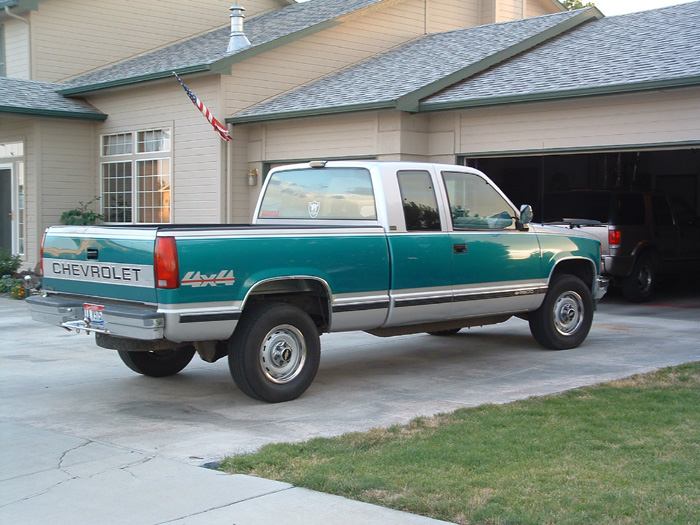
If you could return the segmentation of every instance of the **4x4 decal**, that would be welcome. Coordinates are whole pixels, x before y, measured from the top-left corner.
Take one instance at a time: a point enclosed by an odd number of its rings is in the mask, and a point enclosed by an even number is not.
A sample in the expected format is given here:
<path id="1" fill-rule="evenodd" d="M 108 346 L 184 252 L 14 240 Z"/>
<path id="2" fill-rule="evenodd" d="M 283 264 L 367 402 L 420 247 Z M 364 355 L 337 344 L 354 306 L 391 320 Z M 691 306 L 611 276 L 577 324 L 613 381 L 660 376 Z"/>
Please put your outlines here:
<path id="1" fill-rule="evenodd" d="M 181 282 L 183 286 L 201 287 L 222 285 L 227 286 L 233 285 L 235 281 L 233 270 L 223 270 L 216 274 L 206 275 L 199 272 L 187 272 Z"/>

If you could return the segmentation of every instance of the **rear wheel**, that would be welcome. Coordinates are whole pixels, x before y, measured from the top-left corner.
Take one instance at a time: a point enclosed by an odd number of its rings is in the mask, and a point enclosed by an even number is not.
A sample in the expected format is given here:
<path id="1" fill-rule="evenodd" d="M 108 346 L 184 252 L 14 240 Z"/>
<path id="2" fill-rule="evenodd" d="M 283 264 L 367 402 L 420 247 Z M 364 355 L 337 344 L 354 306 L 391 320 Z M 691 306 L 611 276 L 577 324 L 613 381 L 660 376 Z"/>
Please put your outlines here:
<path id="1" fill-rule="evenodd" d="M 645 302 L 651 299 L 656 283 L 656 271 L 652 259 L 648 256 L 642 255 L 635 260 L 631 275 L 621 280 L 621 288 L 624 296 L 628 301 L 638 303 Z"/>
<path id="2" fill-rule="evenodd" d="M 556 350 L 570 349 L 579 346 L 585 339 L 589 333 L 593 317 L 594 305 L 590 290 L 579 278 L 571 275 L 558 275 L 553 278 L 543 303 L 539 309 L 531 313 L 529 317 L 530 330 L 534 338 L 543 346 L 549 349 Z"/>
<path id="3" fill-rule="evenodd" d="M 282 303 L 275 303 L 256 307 L 244 313 L 234 334 L 229 343 L 229 366 L 232 377 L 237 385 L 244 393 L 252 398 L 274 403 L 292 400 L 303 394 L 312 382 L 317 372 L 320 360 L 320 340 L 317 327 L 307 313 L 293 305 Z"/>
<path id="4" fill-rule="evenodd" d="M 119 355 L 122 360 L 131 370 L 144 375 L 152 377 L 164 377 L 176 374 L 186 367 L 192 359 L 195 353 L 194 347 L 190 346 L 186 346 L 178 349 L 154 351 L 118 351 Z"/>

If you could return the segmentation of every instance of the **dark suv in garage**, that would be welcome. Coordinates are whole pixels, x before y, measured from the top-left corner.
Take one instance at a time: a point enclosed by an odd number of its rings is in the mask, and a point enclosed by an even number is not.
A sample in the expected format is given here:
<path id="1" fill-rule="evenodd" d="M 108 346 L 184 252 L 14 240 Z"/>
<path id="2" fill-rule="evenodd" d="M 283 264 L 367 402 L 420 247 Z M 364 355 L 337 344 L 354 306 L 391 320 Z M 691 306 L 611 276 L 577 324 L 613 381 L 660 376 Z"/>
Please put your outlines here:
<path id="1" fill-rule="evenodd" d="M 613 283 L 621 287 L 623 294 L 629 301 L 642 302 L 650 299 L 656 285 L 658 274 L 680 271 L 698 273 L 700 269 L 700 221 L 694 211 L 682 200 L 661 194 L 648 192 L 594 190 L 575 190 L 546 194 L 543 204 L 542 215 L 544 223 L 579 228 L 596 236 L 601 240 L 603 252 L 603 273 L 609 276 Z"/>

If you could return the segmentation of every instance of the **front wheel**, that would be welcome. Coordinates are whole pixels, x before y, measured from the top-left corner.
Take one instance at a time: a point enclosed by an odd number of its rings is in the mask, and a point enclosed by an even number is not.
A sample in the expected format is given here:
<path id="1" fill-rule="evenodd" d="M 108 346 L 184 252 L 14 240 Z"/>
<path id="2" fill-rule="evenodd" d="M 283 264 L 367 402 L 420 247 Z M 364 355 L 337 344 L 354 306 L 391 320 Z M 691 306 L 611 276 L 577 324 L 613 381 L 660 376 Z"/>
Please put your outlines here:
<path id="1" fill-rule="evenodd" d="M 310 386 L 317 372 L 320 360 L 320 339 L 316 325 L 306 312 L 293 305 L 282 303 L 274 303 L 253 308 L 244 313 L 234 334 L 229 343 L 229 368 L 234 381 L 244 394 L 256 399 L 274 403 L 292 400 L 300 396 Z"/>
<path id="2" fill-rule="evenodd" d="M 164 377 L 176 374 L 186 367 L 192 359 L 195 353 L 195 349 L 192 345 L 176 349 L 155 351 L 118 351 L 119 355 L 123 362 L 132 370 L 143 375 L 154 377 Z"/>
<path id="3" fill-rule="evenodd" d="M 530 330 L 534 338 L 545 348 L 556 350 L 570 349 L 579 346 L 586 338 L 590 330 L 593 317 L 594 305 L 590 290 L 579 278 L 569 275 L 561 275 L 553 277 L 550 287 L 540 308 L 530 314 L 529 319 Z"/>

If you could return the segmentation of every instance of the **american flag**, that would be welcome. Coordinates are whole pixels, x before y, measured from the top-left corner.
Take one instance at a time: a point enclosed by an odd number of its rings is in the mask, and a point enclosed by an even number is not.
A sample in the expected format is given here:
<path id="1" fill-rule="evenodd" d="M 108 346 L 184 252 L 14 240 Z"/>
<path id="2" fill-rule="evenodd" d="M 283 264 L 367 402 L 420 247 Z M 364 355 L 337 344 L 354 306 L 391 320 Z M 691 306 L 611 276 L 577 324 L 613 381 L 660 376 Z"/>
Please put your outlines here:
<path id="1" fill-rule="evenodd" d="M 184 89 L 188 96 L 194 104 L 206 118 L 220 136 L 220 137 L 226 141 L 233 140 L 227 128 L 223 125 L 213 116 L 209 110 L 198 98 L 184 83 L 178 75 L 174 71 L 173 74 Z"/>

